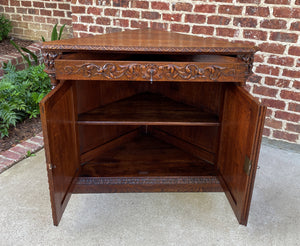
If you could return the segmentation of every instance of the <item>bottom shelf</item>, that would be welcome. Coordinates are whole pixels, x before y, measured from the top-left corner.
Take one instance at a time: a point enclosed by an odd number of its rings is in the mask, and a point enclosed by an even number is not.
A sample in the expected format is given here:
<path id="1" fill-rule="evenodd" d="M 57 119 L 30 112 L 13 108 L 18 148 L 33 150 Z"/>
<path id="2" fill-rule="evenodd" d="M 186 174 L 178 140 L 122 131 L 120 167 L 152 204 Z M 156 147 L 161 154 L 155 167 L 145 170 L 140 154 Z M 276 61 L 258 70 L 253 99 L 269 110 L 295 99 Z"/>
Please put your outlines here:
<path id="1" fill-rule="evenodd" d="M 74 193 L 99 192 L 135 192 L 190 191 L 222 191 L 221 187 L 217 178 L 217 173 L 214 166 L 172 145 L 152 136 L 144 135 L 135 138 L 112 149 L 101 154 L 101 156 L 90 161 L 83 165 L 75 186 Z"/>

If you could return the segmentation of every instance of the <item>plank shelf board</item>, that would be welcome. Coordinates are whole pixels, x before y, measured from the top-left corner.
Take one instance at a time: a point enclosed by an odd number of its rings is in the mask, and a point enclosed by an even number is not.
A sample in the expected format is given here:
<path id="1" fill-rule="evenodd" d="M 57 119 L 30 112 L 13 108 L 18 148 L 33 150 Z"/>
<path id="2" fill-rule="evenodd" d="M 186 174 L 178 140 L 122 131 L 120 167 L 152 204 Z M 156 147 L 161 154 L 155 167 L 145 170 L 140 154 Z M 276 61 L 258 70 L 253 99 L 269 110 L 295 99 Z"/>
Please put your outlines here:
<path id="1" fill-rule="evenodd" d="M 99 125 L 103 124 L 108 125 L 173 125 L 208 126 L 219 126 L 218 116 L 205 112 L 198 108 L 178 102 L 161 95 L 153 93 L 141 93 L 131 97 L 99 107 L 88 112 L 80 114 L 78 117 L 78 124 L 95 125 Z"/>
<path id="2" fill-rule="evenodd" d="M 151 176 L 155 177 L 166 176 L 174 177 L 183 176 L 216 176 L 216 170 L 214 166 L 172 145 L 150 135 L 143 135 L 135 137 L 135 138 L 101 154 L 102 155 L 86 163 L 82 168 L 80 176 L 89 177 L 142 177 Z"/>
<path id="3" fill-rule="evenodd" d="M 125 190 L 119 186 L 124 185 L 131 186 L 130 191 L 140 191 L 135 187 L 144 186 L 153 186 L 157 185 L 164 186 L 167 191 L 175 191 L 170 185 L 176 185 L 176 191 L 221 191 L 221 187 L 217 177 L 216 168 L 212 165 L 197 157 L 159 139 L 149 135 L 139 135 L 131 140 L 115 147 L 110 150 L 103 153 L 98 157 L 84 164 L 77 179 L 75 193 L 80 193 L 80 188 L 87 186 L 93 186 L 97 191 L 108 185 L 117 187 L 113 191 L 123 192 Z M 193 188 L 191 185 L 197 185 Z"/>

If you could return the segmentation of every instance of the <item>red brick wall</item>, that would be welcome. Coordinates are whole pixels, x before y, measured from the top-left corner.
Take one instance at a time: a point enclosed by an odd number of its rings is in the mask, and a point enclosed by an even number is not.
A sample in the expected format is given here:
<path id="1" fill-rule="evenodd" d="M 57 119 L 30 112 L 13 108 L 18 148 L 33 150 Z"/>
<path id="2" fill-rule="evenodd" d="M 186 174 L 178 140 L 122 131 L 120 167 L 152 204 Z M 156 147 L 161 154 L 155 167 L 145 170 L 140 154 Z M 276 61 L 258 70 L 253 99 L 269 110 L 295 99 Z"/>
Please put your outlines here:
<path id="1" fill-rule="evenodd" d="M 9 62 L 16 67 L 17 70 L 22 70 L 28 67 L 28 64 L 19 53 L 16 52 L 14 53 L 0 56 L 0 78 L 1 80 L 4 74 L 3 66 L 4 68 L 4 63 L 8 64 Z M 28 49 L 32 52 L 38 57 L 39 57 L 39 64 L 43 62 L 43 59 L 41 55 L 41 43 L 37 43 L 39 42 L 35 43 L 34 43 L 26 47 Z M 32 58 L 27 54 L 24 54 L 33 62 L 34 62 Z M 1 46 L 1 42 L 0 44 Z"/>
<path id="2" fill-rule="evenodd" d="M 73 32 L 75 37 L 83 37 L 96 34 L 112 32 L 122 30 L 148 27 L 206 37 L 212 36 L 235 42 L 244 41 L 260 47 L 260 52 L 256 53 L 254 68 L 255 75 L 248 78 L 247 87 L 250 92 L 268 107 L 264 136 L 274 139 L 300 144 L 300 27 L 300 0 L 205 0 L 201 1 L 189 0 L 178 1 L 174 0 L 99 0 L 33 1 L 0 0 L 0 4 L 9 10 L 9 2 L 21 2 L 21 6 L 27 2 L 44 4 L 43 7 L 26 7 L 27 11 L 21 18 L 32 16 L 33 20 L 43 17 L 47 25 L 55 23 L 57 11 L 62 11 L 65 16 L 58 16 L 60 23 L 70 23 L 69 17 L 72 16 Z M 39 11 L 36 15 L 28 13 L 29 9 L 35 9 Z M 71 12 L 67 9 L 66 4 L 70 4 Z M 13 7 L 18 11 L 22 7 Z M 51 11 L 45 15 L 44 10 Z"/>
<path id="3" fill-rule="evenodd" d="M 244 41 L 258 46 L 261 51 L 256 54 L 254 68 L 255 75 L 249 78 L 247 86 L 250 92 L 268 107 L 264 136 L 271 138 L 300 144 L 300 37 L 300 0 L 217 0 L 197 1 L 187 0 L 183 1 L 167 0 L 96 0 L 72 0 L 71 5 L 74 36 L 81 37 L 99 33 L 105 33 L 128 29 L 149 27 L 171 31 L 206 37 L 214 36 L 235 42 Z"/>
<path id="4" fill-rule="evenodd" d="M 70 9 L 70 0 L 63 0 L 65 1 L 57 0 L 56 1 L 50 0 L 44 0 L 40 1 L 32 0 L 0 0 L 0 13 L 5 13 L 6 17 L 10 19 L 13 25 L 13 29 L 11 33 L 11 36 L 17 37 L 30 40 L 37 40 L 41 41 L 41 36 L 44 36 L 46 40 L 51 40 L 51 32 L 54 25 L 58 23 L 58 27 L 66 23 L 66 29 L 63 36 L 68 37 L 72 36 L 72 21 Z"/>

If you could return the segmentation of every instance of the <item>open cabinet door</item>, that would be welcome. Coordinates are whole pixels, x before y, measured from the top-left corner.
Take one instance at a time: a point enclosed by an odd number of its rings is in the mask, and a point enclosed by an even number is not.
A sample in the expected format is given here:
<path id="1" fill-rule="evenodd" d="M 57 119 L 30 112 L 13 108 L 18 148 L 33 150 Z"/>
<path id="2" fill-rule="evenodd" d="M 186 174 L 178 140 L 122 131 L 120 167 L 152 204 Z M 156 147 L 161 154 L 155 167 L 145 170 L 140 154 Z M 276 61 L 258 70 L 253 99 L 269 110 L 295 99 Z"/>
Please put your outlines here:
<path id="1" fill-rule="evenodd" d="M 248 216 L 249 212 L 255 177 L 262 133 L 265 115 L 265 107 L 261 105 L 243 88 L 239 86 L 232 86 L 227 89 L 225 93 L 222 121 L 218 162 L 217 166 L 219 174 L 219 179 L 227 197 L 240 224 L 247 225 Z"/>
<path id="2" fill-rule="evenodd" d="M 62 215 L 70 197 L 79 168 L 78 148 L 77 139 L 76 120 L 77 116 L 74 107 L 74 91 L 72 83 L 69 81 L 62 82 L 43 99 L 40 104 L 42 124 L 45 144 L 46 160 L 47 168 L 52 211 L 54 225 L 58 225 Z"/>

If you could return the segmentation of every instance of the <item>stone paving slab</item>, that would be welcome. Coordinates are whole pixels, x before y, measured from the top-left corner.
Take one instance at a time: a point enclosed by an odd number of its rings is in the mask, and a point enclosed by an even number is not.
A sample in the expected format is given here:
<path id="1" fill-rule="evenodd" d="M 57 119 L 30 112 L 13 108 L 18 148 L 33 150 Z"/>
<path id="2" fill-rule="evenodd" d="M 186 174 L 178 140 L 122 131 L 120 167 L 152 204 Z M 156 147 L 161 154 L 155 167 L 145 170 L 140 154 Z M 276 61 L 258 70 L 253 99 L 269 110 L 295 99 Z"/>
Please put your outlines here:
<path id="1" fill-rule="evenodd" d="M 250 211 L 248 227 L 239 225 L 224 193 L 220 192 L 212 193 L 208 192 L 156 193 L 113 193 L 91 194 L 72 194 L 61 221 L 58 227 L 52 225 L 51 209 L 44 150 L 37 152 L 35 156 L 27 158 L 0 174 L 0 246 L 128 246 L 194 246 L 198 245 L 213 246 L 300 246 L 300 181 L 300 154 L 293 151 L 277 148 L 263 144 L 261 151 Z"/>

